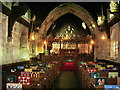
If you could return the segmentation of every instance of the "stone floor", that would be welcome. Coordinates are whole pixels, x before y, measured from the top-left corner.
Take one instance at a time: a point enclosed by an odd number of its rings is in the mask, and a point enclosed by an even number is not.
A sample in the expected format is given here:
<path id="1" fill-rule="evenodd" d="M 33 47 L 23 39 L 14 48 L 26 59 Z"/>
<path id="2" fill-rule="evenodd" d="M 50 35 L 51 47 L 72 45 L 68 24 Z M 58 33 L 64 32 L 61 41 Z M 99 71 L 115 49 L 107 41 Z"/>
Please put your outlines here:
<path id="1" fill-rule="evenodd" d="M 73 72 L 75 71 L 62 71 L 59 76 L 56 80 L 53 87 L 53 90 L 57 88 L 80 88 L 81 86 L 79 83 L 79 82 L 75 73 Z"/>

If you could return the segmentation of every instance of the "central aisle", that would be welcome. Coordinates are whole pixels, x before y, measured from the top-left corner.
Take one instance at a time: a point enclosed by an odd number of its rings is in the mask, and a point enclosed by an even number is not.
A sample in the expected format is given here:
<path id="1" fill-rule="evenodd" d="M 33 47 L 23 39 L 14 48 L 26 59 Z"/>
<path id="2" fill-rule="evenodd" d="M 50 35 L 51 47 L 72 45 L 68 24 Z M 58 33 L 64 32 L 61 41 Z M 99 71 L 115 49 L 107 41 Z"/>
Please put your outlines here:
<path id="1" fill-rule="evenodd" d="M 56 88 L 80 88 L 80 85 L 76 75 L 74 72 L 75 71 L 62 71 L 59 76 L 56 80 L 54 84 L 53 89 Z"/>

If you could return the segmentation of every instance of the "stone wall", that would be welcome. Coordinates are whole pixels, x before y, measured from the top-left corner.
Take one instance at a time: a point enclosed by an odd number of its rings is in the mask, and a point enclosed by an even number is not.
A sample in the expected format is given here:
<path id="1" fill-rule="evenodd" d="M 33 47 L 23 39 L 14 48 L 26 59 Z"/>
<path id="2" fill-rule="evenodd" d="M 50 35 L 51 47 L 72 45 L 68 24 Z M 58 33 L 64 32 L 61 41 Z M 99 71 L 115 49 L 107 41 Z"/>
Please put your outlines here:
<path id="1" fill-rule="evenodd" d="M 98 48 L 97 58 L 100 59 L 110 59 L 110 40 L 108 39 L 104 40 L 100 40 L 98 41 L 98 45 L 97 50 Z"/>
<path id="2" fill-rule="evenodd" d="M 29 60 L 29 50 L 28 35 L 28 28 L 25 26 L 16 21 L 13 27 L 12 36 L 12 41 L 8 42 L 7 40 L 8 30 L 8 16 L 4 15 L 5 14 L 0 13 L 0 18 L 2 18 L 2 20 L 0 22 L 0 26 L 2 26 L 2 30 L 0 30 L 0 59 L 1 59 L 0 61 L 2 61 L 0 64 L 6 64 L 18 62 L 22 61 Z"/>
<path id="3" fill-rule="evenodd" d="M 1 50 L 0 54 L 1 53 L 0 59 L 1 57 L 1 61 L 2 63 L 0 64 L 6 64 L 8 62 L 7 57 L 7 52 L 9 51 L 7 47 L 9 44 L 8 45 L 7 41 L 8 27 L 7 29 L 8 25 L 8 16 L 5 15 L 1 13 L 0 12 L 1 16 L 2 17 L 0 17 L 2 21 L 1 26 L 2 27 L 0 31 L 2 31 L 0 34 L 1 34 L 0 37 L 0 41 L 1 45 L 0 43 Z M 10 56 L 10 58 L 11 58 L 11 57 Z M 10 60 L 10 62 L 11 62 L 11 61 Z"/>
<path id="4" fill-rule="evenodd" d="M 120 47 L 119 49 L 120 45 L 120 22 L 119 22 L 115 24 L 111 27 L 110 28 L 110 39 L 104 40 L 99 39 L 98 41 L 98 45 L 97 50 L 98 50 L 97 54 L 97 58 L 100 59 L 108 60 L 111 61 L 120 63 Z"/>
<path id="5" fill-rule="evenodd" d="M 113 61 L 116 61 L 120 63 L 120 47 L 119 49 L 120 45 L 120 20 L 119 22 L 113 25 L 110 29 L 111 38 L 110 36 L 111 42 L 111 47 L 110 51 L 111 51 L 110 55 Z"/>

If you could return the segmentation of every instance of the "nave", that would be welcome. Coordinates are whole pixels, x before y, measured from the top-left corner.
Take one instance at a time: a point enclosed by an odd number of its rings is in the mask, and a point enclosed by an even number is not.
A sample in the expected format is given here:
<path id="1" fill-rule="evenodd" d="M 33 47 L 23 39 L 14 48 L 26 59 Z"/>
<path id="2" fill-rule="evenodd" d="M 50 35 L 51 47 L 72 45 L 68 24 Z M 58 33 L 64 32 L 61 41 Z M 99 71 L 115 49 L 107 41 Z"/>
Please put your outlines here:
<path id="1" fill-rule="evenodd" d="M 53 90 L 57 88 L 73 88 L 71 89 L 76 88 L 81 88 L 81 86 L 78 79 L 76 74 L 75 71 L 62 71 L 58 76 L 56 80 L 55 81 L 55 82 L 53 86 Z"/>

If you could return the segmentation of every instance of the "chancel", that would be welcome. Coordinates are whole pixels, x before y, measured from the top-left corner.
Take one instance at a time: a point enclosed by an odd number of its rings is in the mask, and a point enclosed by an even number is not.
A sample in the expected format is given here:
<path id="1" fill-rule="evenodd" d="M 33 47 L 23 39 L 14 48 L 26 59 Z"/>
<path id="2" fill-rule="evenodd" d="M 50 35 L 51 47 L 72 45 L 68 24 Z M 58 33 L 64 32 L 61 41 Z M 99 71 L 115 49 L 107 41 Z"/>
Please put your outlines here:
<path id="1" fill-rule="evenodd" d="M 15 89 L 24 90 L 32 90 L 36 89 L 40 90 L 53 89 L 66 89 L 68 88 L 86 90 L 99 90 L 99 89 L 103 90 L 120 89 L 120 5 L 119 0 L 106 2 L 67 2 L 69 1 L 64 2 L 60 1 L 61 2 L 21 2 L 18 0 L 10 0 L 8 1 L 0 0 L 0 4 L 2 8 L 0 12 L 0 63 L 1 67 L 0 72 L 0 81 L 1 79 L 0 89 L 5 90 Z"/>

